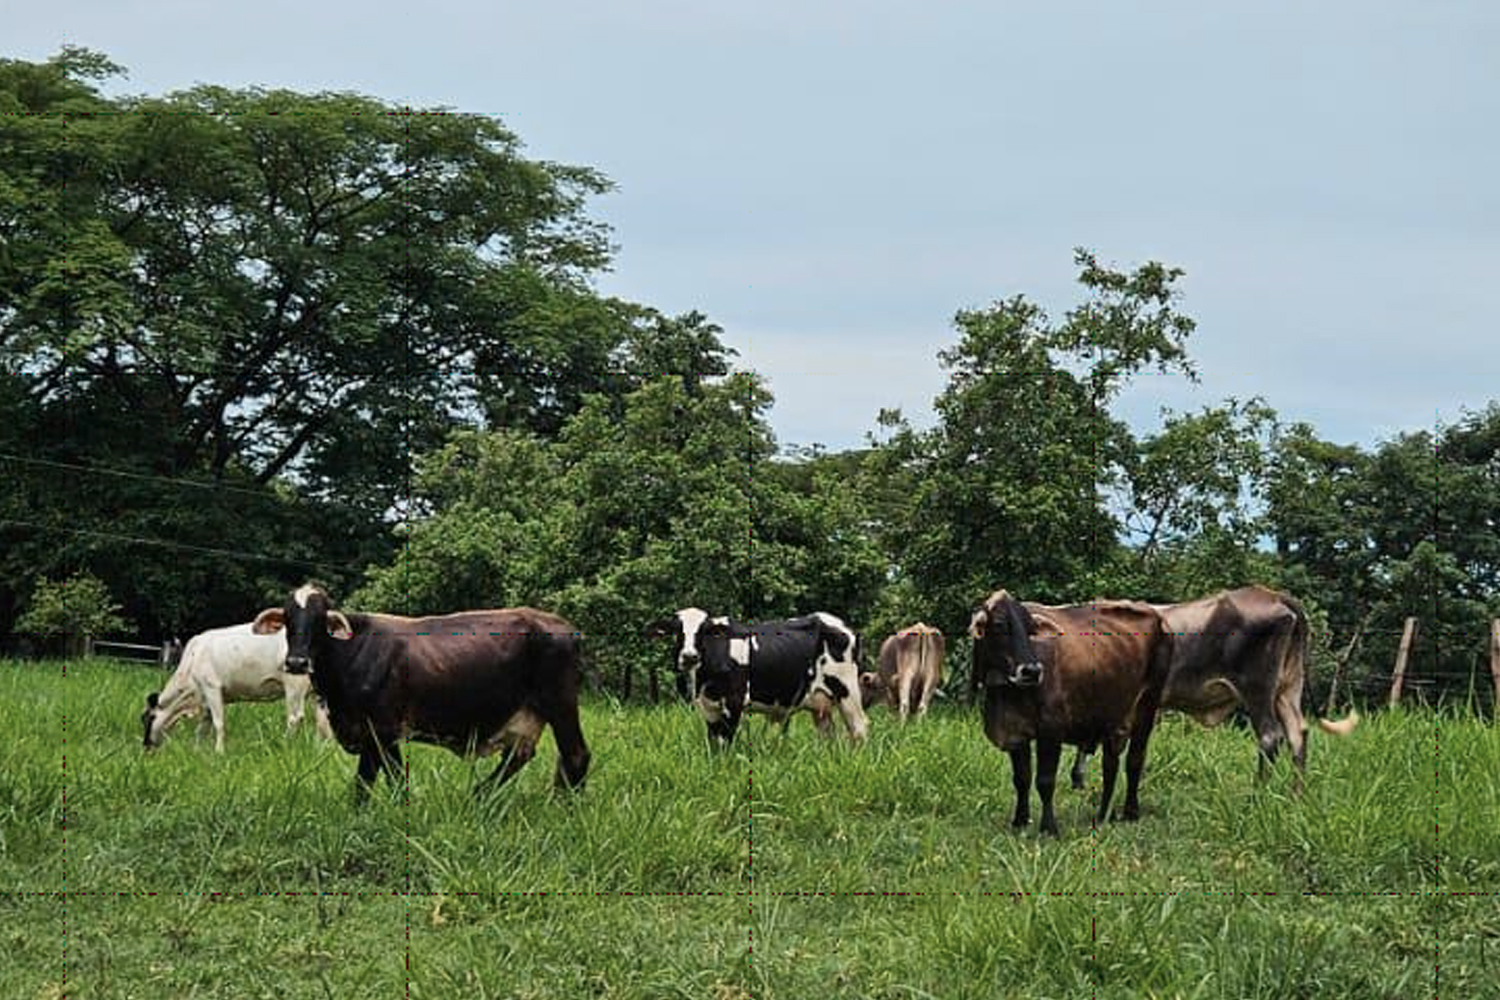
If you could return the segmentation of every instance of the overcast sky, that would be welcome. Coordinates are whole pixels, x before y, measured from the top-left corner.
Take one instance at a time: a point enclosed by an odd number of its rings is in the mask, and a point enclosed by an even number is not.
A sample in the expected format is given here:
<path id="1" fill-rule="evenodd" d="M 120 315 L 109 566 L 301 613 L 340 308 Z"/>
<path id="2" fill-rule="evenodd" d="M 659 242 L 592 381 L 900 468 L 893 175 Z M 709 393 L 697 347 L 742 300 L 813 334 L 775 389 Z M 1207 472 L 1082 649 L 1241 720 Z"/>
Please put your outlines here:
<path id="1" fill-rule="evenodd" d="M 1195 390 L 1176 377 L 1145 376 L 1121 405 L 1136 426 L 1150 427 L 1160 406 L 1195 407 L 1229 396 L 1263 395 L 1286 419 L 1308 420 L 1330 439 L 1363 442 L 1456 419 L 1500 395 L 1495 319 L 1500 260 L 1500 2 L 1272 2 L 1244 5 L 1167 2 L 972 3 L 631 0 L 624 3 L 357 3 L 335 0 L 238 4 L 151 0 L 0 0 L 1 56 L 41 60 L 66 42 L 100 49 L 131 70 L 120 91 L 157 93 L 201 83 L 360 91 L 386 100 L 500 115 L 536 158 L 596 166 L 619 186 L 591 210 L 613 226 L 619 255 L 599 289 L 672 312 L 700 309 L 721 325 L 745 365 L 766 374 L 778 401 L 771 418 L 782 443 L 859 445 L 881 407 L 898 406 L 922 423 L 944 380 L 935 352 L 953 342 L 952 313 L 1022 292 L 1059 315 L 1076 300 L 1071 250 L 1081 244 L 1122 269 L 1152 258 L 1186 269 L 1181 307 L 1200 323 L 1189 348 L 1204 376 Z"/>

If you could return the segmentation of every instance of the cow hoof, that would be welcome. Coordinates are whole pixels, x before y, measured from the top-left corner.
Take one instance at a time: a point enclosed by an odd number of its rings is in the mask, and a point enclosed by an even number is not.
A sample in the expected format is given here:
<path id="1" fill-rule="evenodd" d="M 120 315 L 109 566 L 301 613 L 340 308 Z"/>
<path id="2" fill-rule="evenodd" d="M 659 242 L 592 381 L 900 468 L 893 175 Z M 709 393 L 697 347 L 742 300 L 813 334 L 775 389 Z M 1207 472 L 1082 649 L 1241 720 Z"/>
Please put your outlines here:
<path id="1" fill-rule="evenodd" d="M 1044 824 L 1041 828 L 1041 834 L 1051 837 L 1056 838 L 1060 836 L 1059 827 L 1055 823 L 1050 825 Z"/>
<path id="2" fill-rule="evenodd" d="M 1029 817 L 1016 817 L 1011 824 L 1012 828 L 1018 830 L 1025 829 L 1029 824 Z"/>

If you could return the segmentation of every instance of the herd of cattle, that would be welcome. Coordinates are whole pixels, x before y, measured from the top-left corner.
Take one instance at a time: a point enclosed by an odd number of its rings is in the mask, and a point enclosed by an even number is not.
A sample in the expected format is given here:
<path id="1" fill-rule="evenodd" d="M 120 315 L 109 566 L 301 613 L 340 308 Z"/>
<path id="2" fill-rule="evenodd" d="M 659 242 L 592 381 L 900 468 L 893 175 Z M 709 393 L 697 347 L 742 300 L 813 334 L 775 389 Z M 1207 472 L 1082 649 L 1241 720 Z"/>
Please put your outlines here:
<path id="1" fill-rule="evenodd" d="M 556 782 L 569 788 L 582 785 L 591 759 L 579 719 L 580 634 L 558 615 L 523 607 L 416 618 L 339 611 L 322 588 L 306 584 L 249 623 L 204 632 L 188 641 L 177 669 L 161 692 L 148 695 L 142 718 L 146 748 L 158 747 L 177 720 L 198 713 L 201 733 L 211 725 L 223 751 L 225 703 L 286 698 L 288 732 L 297 726 L 312 692 L 318 731 L 358 757 L 358 790 L 363 794 L 382 770 L 398 779 L 402 738 L 443 746 L 460 755 L 502 755 L 487 784 L 500 785 L 531 760 L 543 728 L 551 726 L 558 751 Z M 1111 600 L 1064 608 L 1019 601 L 1002 589 L 990 595 L 971 616 L 973 693 L 982 692 L 985 736 L 1010 756 L 1017 801 L 1013 826 L 1029 823 L 1033 756 L 1043 832 L 1057 833 L 1052 797 L 1063 744 L 1079 747 L 1072 780 L 1081 786 L 1085 753 L 1103 748 L 1099 821 L 1108 817 L 1121 753 L 1126 754 L 1125 820 L 1139 817 L 1139 782 L 1152 729 L 1160 709 L 1180 710 L 1212 727 L 1243 707 L 1258 738 L 1262 774 L 1283 742 L 1290 744 L 1300 788 L 1306 737 L 1300 704 L 1305 678 L 1307 620 L 1295 599 L 1261 587 L 1248 587 L 1173 606 Z M 648 627 L 648 634 L 672 638 L 679 691 L 697 705 L 716 744 L 730 743 L 744 712 L 765 714 L 785 727 L 794 713 L 806 709 L 826 736 L 836 710 L 854 743 L 868 735 L 867 706 L 883 699 L 902 721 L 925 713 L 941 680 L 946 644 L 941 631 L 919 623 L 884 640 L 875 671 L 860 671 L 860 639 L 845 622 L 828 612 L 749 625 L 689 607 Z M 1340 722 L 1318 721 L 1327 732 L 1346 734 L 1358 721 L 1354 714 Z"/>

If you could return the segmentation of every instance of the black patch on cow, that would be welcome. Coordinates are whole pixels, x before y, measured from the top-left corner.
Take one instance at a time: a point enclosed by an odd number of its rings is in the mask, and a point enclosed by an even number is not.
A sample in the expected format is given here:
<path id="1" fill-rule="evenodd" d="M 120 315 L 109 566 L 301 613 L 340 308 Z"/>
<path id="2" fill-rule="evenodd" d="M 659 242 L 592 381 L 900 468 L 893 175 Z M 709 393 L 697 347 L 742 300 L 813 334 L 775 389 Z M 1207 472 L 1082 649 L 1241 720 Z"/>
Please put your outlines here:
<path id="1" fill-rule="evenodd" d="M 849 695 L 849 688 L 837 677 L 825 674 L 823 679 L 825 684 L 836 701 L 840 701 Z"/>

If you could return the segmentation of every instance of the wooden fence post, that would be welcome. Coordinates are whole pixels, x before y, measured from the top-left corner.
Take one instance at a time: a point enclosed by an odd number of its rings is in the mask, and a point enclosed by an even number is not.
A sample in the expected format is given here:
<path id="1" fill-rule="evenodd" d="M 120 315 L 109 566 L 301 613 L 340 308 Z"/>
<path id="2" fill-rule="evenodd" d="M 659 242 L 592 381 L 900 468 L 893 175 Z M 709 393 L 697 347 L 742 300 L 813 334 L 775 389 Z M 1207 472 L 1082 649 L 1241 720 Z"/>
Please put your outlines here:
<path id="1" fill-rule="evenodd" d="M 1500 619 L 1495 619 L 1492 623 L 1490 664 L 1495 694 L 1495 702 L 1494 717 L 1500 718 Z"/>
<path id="2" fill-rule="evenodd" d="M 1401 696 L 1403 681 L 1410 650 L 1418 620 L 1414 617 L 1407 617 L 1399 647 L 1396 661 L 1393 680 L 1388 699 L 1388 705 L 1393 707 L 1398 704 Z"/>

